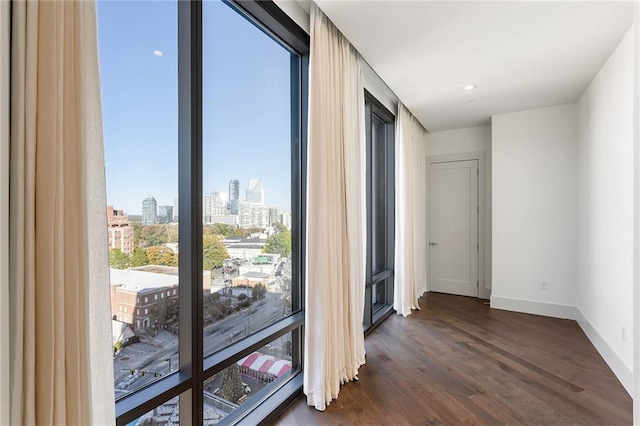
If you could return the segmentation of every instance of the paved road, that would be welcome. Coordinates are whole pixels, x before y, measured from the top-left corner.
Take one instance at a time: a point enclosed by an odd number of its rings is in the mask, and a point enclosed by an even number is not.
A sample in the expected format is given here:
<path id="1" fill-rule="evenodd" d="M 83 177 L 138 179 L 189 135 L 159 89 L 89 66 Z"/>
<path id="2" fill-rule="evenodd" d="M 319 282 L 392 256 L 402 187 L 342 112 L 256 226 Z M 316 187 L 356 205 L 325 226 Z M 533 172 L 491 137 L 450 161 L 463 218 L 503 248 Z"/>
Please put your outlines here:
<path id="1" fill-rule="evenodd" d="M 213 353 L 273 323 L 282 318 L 285 311 L 279 294 L 266 293 L 265 298 L 251 305 L 251 314 L 247 308 L 213 324 L 206 326 L 204 330 L 204 352 L 205 356 Z M 124 368 L 148 371 L 144 376 L 138 375 L 132 376 L 125 371 L 115 371 L 115 394 L 117 399 L 132 391 L 144 386 L 176 370 L 179 364 L 177 335 L 175 341 L 165 344 L 163 349 L 146 357 L 130 357 L 131 361 L 125 364 Z M 160 373 L 160 377 L 154 377 L 154 372 Z"/>

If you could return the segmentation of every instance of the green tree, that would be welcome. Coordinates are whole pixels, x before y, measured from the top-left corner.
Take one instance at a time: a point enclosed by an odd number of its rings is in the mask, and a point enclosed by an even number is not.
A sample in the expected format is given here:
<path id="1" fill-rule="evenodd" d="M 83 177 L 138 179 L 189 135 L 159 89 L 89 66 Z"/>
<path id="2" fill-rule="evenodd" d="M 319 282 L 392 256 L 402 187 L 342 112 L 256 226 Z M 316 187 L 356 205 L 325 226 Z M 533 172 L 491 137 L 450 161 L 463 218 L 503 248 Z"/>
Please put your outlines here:
<path id="1" fill-rule="evenodd" d="M 143 225 L 139 223 L 135 222 L 133 223 L 132 223 L 134 231 L 134 246 L 137 247 L 144 247 L 146 246 L 142 244 L 142 231 Z"/>
<path id="2" fill-rule="evenodd" d="M 168 243 L 177 243 L 179 240 L 179 226 L 176 225 L 178 224 L 166 224 L 162 226 L 164 226 L 165 230 L 166 239 Z"/>
<path id="3" fill-rule="evenodd" d="M 287 227 L 283 224 L 279 222 L 275 222 L 277 223 L 273 223 L 273 225 L 277 232 L 283 232 L 288 231 Z"/>
<path id="4" fill-rule="evenodd" d="M 288 257 L 291 253 L 291 233 L 287 230 L 272 235 L 268 237 L 262 251 L 264 253 L 279 254 L 283 257 Z"/>
<path id="5" fill-rule="evenodd" d="M 109 250 L 109 262 L 111 267 L 115 269 L 127 269 L 130 265 L 130 259 L 128 255 L 117 248 Z"/>
<path id="6" fill-rule="evenodd" d="M 138 423 L 139 426 L 160 426 L 165 423 L 162 423 L 158 421 L 154 418 L 147 418 Z"/>
<path id="7" fill-rule="evenodd" d="M 157 246 L 170 242 L 167 234 L 169 225 L 174 229 L 173 225 L 164 224 L 152 225 L 146 225 L 134 224 L 134 240 L 137 247 L 141 247 L 143 248 Z"/>
<path id="8" fill-rule="evenodd" d="M 214 235 L 205 235 L 203 238 L 203 267 L 205 270 L 209 270 L 222 267 L 224 260 L 229 258 L 228 252 L 218 236 Z"/>
<path id="9" fill-rule="evenodd" d="M 231 235 L 233 235 L 236 228 L 230 225 L 218 223 L 208 225 L 204 225 L 204 235 L 213 235 L 225 237 Z"/>
<path id="10" fill-rule="evenodd" d="M 238 365 L 234 363 L 222 371 L 222 373 L 219 396 L 232 403 L 236 403 L 246 394 L 244 385 L 242 383 L 239 371 Z"/>
<path id="11" fill-rule="evenodd" d="M 146 254 L 148 258 L 149 264 L 153 265 L 170 266 L 178 266 L 178 257 L 171 248 L 164 246 L 153 246 L 155 247 L 150 247 L 146 250 Z"/>
<path id="12" fill-rule="evenodd" d="M 166 324 L 167 320 L 167 309 L 166 302 L 167 301 L 163 300 L 157 304 L 151 315 L 152 323 L 157 323 L 161 326 Z"/>
<path id="13" fill-rule="evenodd" d="M 211 303 L 208 312 L 215 318 L 222 318 L 230 309 L 231 302 L 226 299 L 221 299 Z"/>
<path id="14" fill-rule="evenodd" d="M 177 318 L 178 310 L 177 300 L 166 300 L 166 299 L 159 302 L 156 308 L 152 313 L 151 320 L 155 323 L 157 320 L 158 325 L 163 326 Z"/>
<path id="15" fill-rule="evenodd" d="M 208 297 L 208 301 L 209 303 L 213 303 L 218 301 L 222 298 L 221 297 L 220 293 L 216 292 L 215 293 L 211 293 Z"/>
<path id="16" fill-rule="evenodd" d="M 146 250 L 142 248 L 138 247 L 136 247 L 131 257 L 131 266 L 134 267 L 144 266 L 149 264 L 149 260 L 146 253 Z"/>
<path id="17" fill-rule="evenodd" d="M 252 292 L 252 300 L 255 301 L 265 298 L 266 288 L 264 285 L 261 284 L 257 284 L 253 287 Z"/>

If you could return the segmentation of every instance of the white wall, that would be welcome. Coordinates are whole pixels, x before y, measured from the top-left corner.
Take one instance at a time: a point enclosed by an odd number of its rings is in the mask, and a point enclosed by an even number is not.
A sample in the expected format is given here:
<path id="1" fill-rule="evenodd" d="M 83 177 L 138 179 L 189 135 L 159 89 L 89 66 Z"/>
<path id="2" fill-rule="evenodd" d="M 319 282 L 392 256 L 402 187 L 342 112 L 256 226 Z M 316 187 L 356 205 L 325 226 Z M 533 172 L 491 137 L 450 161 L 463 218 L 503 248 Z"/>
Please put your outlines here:
<path id="1" fill-rule="evenodd" d="M 577 113 L 575 104 L 571 104 L 493 116 L 492 121 L 493 190 L 492 195 L 493 266 L 491 307 L 568 318 L 573 318 L 576 304 L 577 226 Z M 541 281 L 546 281 L 548 290 L 541 289 Z"/>
<path id="2" fill-rule="evenodd" d="M 634 54 L 634 147 L 635 151 L 634 156 L 634 310 L 634 363 L 633 367 L 634 375 L 633 397 L 634 403 L 634 424 L 640 424 L 640 54 Z M 634 25 L 633 29 L 634 37 L 634 43 L 633 52 L 640 52 L 640 3 L 634 2 Z"/>
<path id="3" fill-rule="evenodd" d="M 577 306 L 580 311 L 581 324 L 591 339 L 628 390 L 631 389 L 633 361 L 633 194 L 634 165 L 633 128 L 633 37 L 630 31 L 615 50 L 578 102 L 579 157 L 578 178 L 578 279 Z M 623 328 L 627 336 L 623 340 Z"/>
<path id="4" fill-rule="evenodd" d="M 0 0 L 0 425 L 9 425 L 9 319 L 8 288 L 9 283 L 8 270 L 8 198 L 9 136 L 9 52 L 10 2 Z"/>
<path id="5" fill-rule="evenodd" d="M 433 156 L 457 154 L 476 152 L 485 152 L 485 178 L 484 193 L 485 219 L 484 248 L 485 262 L 484 285 L 485 289 L 491 289 L 491 266 L 492 262 L 491 249 L 491 237 L 492 233 L 491 222 L 491 178 L 492 174 L 491 167 L 491 126 L 478 126 L 447 131 L 427 133 L 427 156 Z M 486 292 L 487 297 L 489 292 Z"/>
<path id="6" fill-rule="evenodd" d="M 367 90 L 394 115 L 397 115 L 397 108 L 398 98 L 370 66 L 365 61 L 363 64 L 363 83 L 366 90 Z M 310 10 L 311 2 L 308 0 L 275 0 L 274 3 L 281 9 L 306 32 L 310 35 Z"/>

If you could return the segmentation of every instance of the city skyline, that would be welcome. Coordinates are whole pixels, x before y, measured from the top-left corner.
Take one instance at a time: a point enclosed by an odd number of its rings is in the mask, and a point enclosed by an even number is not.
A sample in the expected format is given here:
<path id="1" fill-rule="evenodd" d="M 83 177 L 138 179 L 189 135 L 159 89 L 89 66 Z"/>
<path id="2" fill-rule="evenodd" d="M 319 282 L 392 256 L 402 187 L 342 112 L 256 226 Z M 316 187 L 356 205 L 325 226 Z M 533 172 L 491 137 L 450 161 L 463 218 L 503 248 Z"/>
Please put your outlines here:
<path id="1" fill-rule="evenodd" d="M 161 209 L 171 209 L 174 214 L 176 206 L 173 203 L 178 199 L 174 197 L 172 203 L 166 203 L 161 201 L 151 192 L 139 203 L 140 207 L 140 212 L 135 211 L 131 212 L 123 208 L 118 209 L 129 215 L 138 216 L 142 216 L 144 222 L 145 216 L 145 206 L 152 202 L 155 207 L 155 223 L 160 223 L 161 217 L 165 215 L 161 214 Z M 231 211 L 231 200 L 229 193 L 216 189 L 203 192 L 203 207 L 210 196 L 220 197 L 223 202 L 227 205 L 227 211 L 225 214 L 231 215 L 238 214 Z M 261 178 L 251 178 L 249 182 L 245 197 L 241 197 L 236 201 L 243 202 L 248 202 L 255 203 L 256 199 L 253 198 L 253 194 L 251 183 L 258 183 L 262 199 L 265 199 L 265 193 Z M 270 209 L 278 209 L 283 213 L 290 214 L 290 209 L 285 209 L 280 206 L 272 205 L 265 202 L 261 204 Z M 230 190 L 240 180 L 236 179 L 228 180 Z M 238 192 L 242 185 L 238 185 Z M 108 203 L 109 207 L 115 204 Z M 117 205 L 115 207 L 122 207 Z"/>
<path id="2" fill-rule="evenodd" d="M 150 197 L 155 199 L 158 207 L 163 206 L 171 206 L 175 208 L 174 202 L 178 199 L 175 195 L 164 198 L 157 197 L 156 192 L 144 191 L 144 188 L 142 191 L 143 195 L 141 199 L 143 201 L 137 200 L 126 203 L 130 207 L 134 205 L 138 207 L 132 209 L 128 208 L 121 203 L 110 202 L 112 201 L 107 199 L 107 205 L 118 207 L 129 215 L 138 216 L 143 215 L 142 206 L 144 200 Z M 282 212 L 290 213 L 290 203 L 287 199 L 287 205 L 283 206 L 269 203 L 267 194 L 264 190 L 264 186 L 262 186 L 263 197 L 265 206 L 278 208 L 282 210 Z M 203 190 L 203 197 L 214 192 L 218 192 L 225 197 L 226 200 L 230 202 L 229 192 L 215 188 L 210 191 L 206 189 Z M 262 178 L 248 178 L 248 182 L 257 180 L 264 182 Z M 245 190 L 245 197 L 239 197 L 238 201 L 250 201 L 246 199 L 246 187 Z M 240 180 L 239 193 L 242 191 L 242 185 Z M 239 179 L 233 179 L 226 182 L 239 181 Z M 126 199 L 130 199 L 130 197 L 125 197 Z M 229 186 L 227 182 L 227 187 Z"/>
<path id="3" fill-rule="evenodd" d="M 160 205 L 171 205 L 178 192 L 178 137 L 177 2 L 135 2 L 101 1 L 97 3 L 107 190 L 107 203 L 134 215 L 141 215 L 141 201 L 152 193 Z M 290 166 L 291 138 L 290 107 L 290 53 L 267 37 L 257 28 L 249 27 L 243 18 L 223 3 L 207 2 L 203 35 L 203 178 L 204 193 L 228 190 L 229 178 L 241 180 L 241 195 L 250 179 L 261 175 L 263 184 L 269 190 L 264 202 L 290 212 L 291 171 Z M 246 48 L 256 53 L 247 55 Z M 227 43 L 230 37 L 236 44 Z"/>

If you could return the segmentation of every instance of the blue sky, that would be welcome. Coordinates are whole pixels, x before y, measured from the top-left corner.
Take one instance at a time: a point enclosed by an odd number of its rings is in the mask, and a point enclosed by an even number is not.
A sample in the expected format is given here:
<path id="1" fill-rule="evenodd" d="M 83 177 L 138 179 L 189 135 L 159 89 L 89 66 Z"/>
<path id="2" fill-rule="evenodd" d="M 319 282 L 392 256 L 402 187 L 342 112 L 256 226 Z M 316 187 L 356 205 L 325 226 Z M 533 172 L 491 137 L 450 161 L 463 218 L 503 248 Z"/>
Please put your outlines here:
<path id="1" fill-rule="evenodd" d="M 160 205 L 171 205 L 178 192 L 177 169 L 177 96 L 177 1 L 124 1 L 98 0 L 98 20 L 108 203 L 130 214 L 140 214 L 142 200 L 152 193 Z M 205 193 L 217 190 L 227 193 L 229 179 L 240 179 L 242 198 L 250 178 L 262 178 L 266 204 L 290 211 L 290 54 L 284 49 L 227 6 L 216 1 L 206 1 L 203 7 L 203 138 L 203 184 Z"/>

